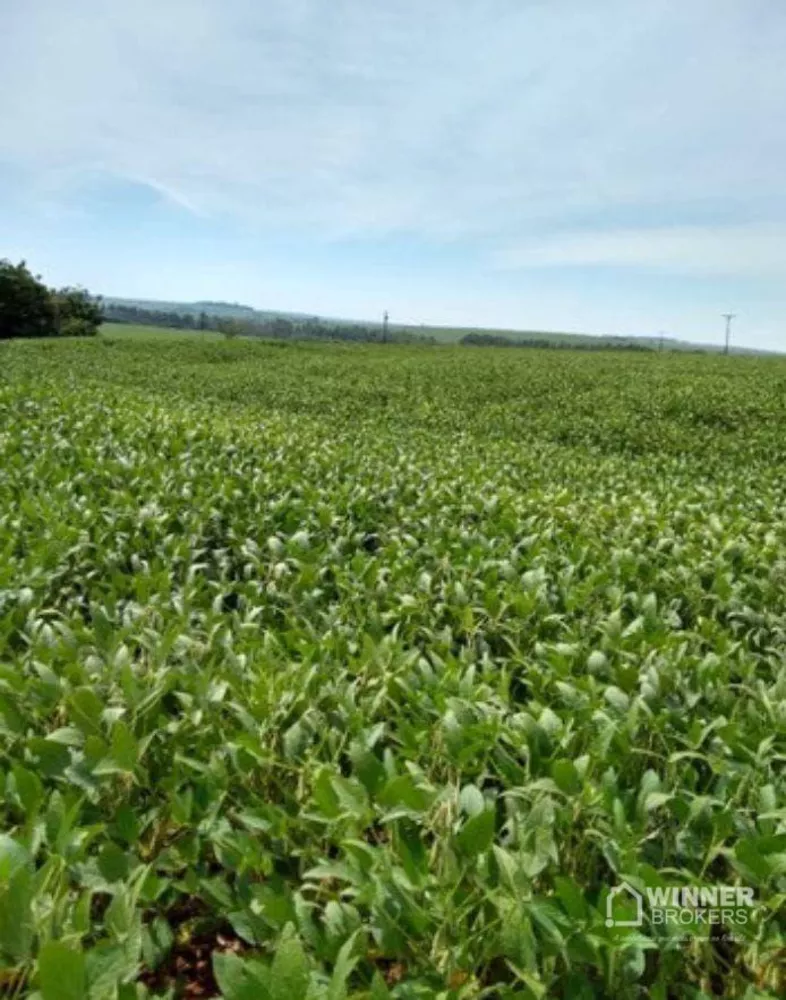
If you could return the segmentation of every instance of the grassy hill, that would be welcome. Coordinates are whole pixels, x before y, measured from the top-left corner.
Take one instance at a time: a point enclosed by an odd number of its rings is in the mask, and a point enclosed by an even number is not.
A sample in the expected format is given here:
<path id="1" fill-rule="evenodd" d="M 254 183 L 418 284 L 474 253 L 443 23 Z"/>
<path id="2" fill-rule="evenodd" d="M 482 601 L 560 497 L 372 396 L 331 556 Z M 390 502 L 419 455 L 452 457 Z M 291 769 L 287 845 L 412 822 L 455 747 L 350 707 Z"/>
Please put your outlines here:
<path id="1" fill-rule="evenodd" d="M 198 331 L 142 325 L 109 322 L 102 324 L 100 332 L 104 336 L 122 340 L 157 340 L 162 337 L 183 339 L 197 337 L 209 340 L 217 340 L 224 339 L 222 335 L 215 331 Z"/>

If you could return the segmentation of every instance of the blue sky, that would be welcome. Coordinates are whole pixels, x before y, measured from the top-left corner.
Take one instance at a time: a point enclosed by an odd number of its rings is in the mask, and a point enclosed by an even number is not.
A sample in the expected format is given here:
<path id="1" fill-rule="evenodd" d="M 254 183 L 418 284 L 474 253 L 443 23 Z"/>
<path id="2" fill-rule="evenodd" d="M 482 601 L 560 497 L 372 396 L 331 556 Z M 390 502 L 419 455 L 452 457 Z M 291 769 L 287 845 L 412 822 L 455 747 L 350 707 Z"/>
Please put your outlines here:
<path id="1" fill-rule="evenodd" d="M 706 342 L 722 339 L 722 311 L 735 310 L 737 343 L 786 350 L 786 5 L 776 0 L 414 0 L 137 0 L 132 5 L 96 0 L 4 0 L 0 49 L 0 256 L 23 257 L 52 284 L 80 283 L 99 293 L 152 298 L 237 300 L 257 306 L 353 317 L 378 317 L 386 307 L 397 321 L 630 334 L 658 332 Z"/>

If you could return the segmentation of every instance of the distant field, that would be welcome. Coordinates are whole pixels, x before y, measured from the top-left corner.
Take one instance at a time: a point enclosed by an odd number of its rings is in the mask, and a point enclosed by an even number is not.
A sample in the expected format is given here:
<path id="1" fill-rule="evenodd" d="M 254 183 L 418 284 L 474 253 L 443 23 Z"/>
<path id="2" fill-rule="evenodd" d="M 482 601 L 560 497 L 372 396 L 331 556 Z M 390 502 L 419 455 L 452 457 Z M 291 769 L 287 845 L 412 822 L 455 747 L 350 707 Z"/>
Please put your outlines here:
<path id="1" fill-rule="evenodd" d="M 15 1000 L 134 1000 L 221 995 L 229 1000 L 701 1000 L 717 997 L 776 1000 L 786 994 L 786 360 L 669 354 L 270 342 L 123 327 L 95 339 L 0 343 L 0 992 Z M 638 927 L 606 921 L 637 918 L 630 894 L 611 895 L 623 881 L 636 890 L 728 886 L 751 890 L 757 906 L 735 924 L 658 922 L 648 907 Z"/>
<path id="2" fill-rule="evenodd" d="M 221 335 L 213 331 L 196 331 L 192 330 L 117 323 L 104 323 L 101 328 L 100 334 L 114 338 L 142 340 L 149 339 L 158 339 L 163 335 L 169 337 L 187 337 L 198 336 L 210 340 L 221 339 Z"/>
<path id="3" fill-rule="evenodd" d="M 593 339 L 601 341 L 605 338 L 589 338 L 585 335 L 498 330 L 479 328 L 455 328 L 404 326 L 397 326 L 392 330 L 410 333 L 423 337 L 433 337 L 437 342 L 445 344 L 457 344 L 462 338 L 471 333 L 505 336 L 513 340 L 522 340 L 533 339 L 561 346 L 579 345 Z M 104 323 L 101 329 L 103 334 L 113 337 L 140 339 L 160 338 L 162 334 L 169 336 L 199 336 L 214 339 L 223 335 L 213 331 L 199 331 L 184 329 L 115 323 Z M 609 346 L 614 346 L 614 340 L 608 340 Z"/>
<path id="4" fill-rule="evenodd" d="M 563 333 L 466 327 L 462 328 L 396 325 L 391 327 L 391 332 L 413 334 L 417 337 L 430 338 L 441 344 L 456 344 L 469 334 L 479 334 L 489 336 L 502 336 L 512 341 L 535 341 L 561 347 L 601 347 L 618 348 L 627 344 L 646 346 L 656 350 L 659 345 L 655 338 L 621 338 L 594 336 L 577 333 Z M 102 332 L 113 337 L 132 338 L 158 338 L 162 334 L 170 336 L 205 336 L 213 338 L 221 335 L 213 331 L 203 331 L 108 322 L 103 325 Z M 665 344 L 666 351 L 696 350 L 697 346 L 685 342 L 666 339 Z"/>
<path id="5" fill-rule="evenodd" d="M 432 337 L 442 343 L 456 343 L 469 333 L 498 334 L 515 339 L 539 339 L 561 344 L 579 343 L 587 340 L 586 335 L 530 332 L 473 328 L 423 327 L 417 326 L 395 326 L 394 330 L 399 330 L 425 337 Z M 173 336 L 193 335 L 217 337 L 221 335 L 213 332 L 115 323 L 104 323 L 101 332 L 114 337 L 135 338 L 143 338 L 158 337 L 162 334 Z"/>
<path id="6" fill-rule="evenodd" d="M 576 335 L 562 334 L 532 333 L 527 335 L 505 331 L 473 329 L 458 329 L 431 327 L 395 327 L 397 329 L 425 337 L 433 337 L 439 342 L 448 344 L 457 342 L 468 333 L 502 334 L 514 338 L 529 337 L 563 343 L 586 339 Z M 185 329 L 116 323 L 104 323 L 101 330 L 103 334 L 115 337 L 140 339 L 159 338 L 162 334 L 170 336 L 196 336 L 221 337 L 221 334 L 211 331 L 200 331 Z"/>

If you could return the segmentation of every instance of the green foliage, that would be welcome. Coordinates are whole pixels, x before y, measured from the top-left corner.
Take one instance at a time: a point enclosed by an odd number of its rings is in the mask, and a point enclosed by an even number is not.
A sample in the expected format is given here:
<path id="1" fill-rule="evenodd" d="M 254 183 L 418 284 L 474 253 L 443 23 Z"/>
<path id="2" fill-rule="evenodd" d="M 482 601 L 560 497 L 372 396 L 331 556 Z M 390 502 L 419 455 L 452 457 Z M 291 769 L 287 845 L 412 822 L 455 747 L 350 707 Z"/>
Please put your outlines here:
<path id="1" fill-rule="evenodd" d="M 5 260 L 0 260 L 0 339 L 47 337 L 55 336 L 72 337 L 95 336 L 103 319 L 100 303 L 94 300 L 83 289 L 65 288 L 56 292 L 47 288 L 38 277 L 33 276 L 24 263 L 13 265 Z"/>
<path id="2" fill-rule="evenodd" d="M 31 909 L 33 897 L 33 870 L 28 852 L 20 843 L 5 835 L 0 835 L 0 954 L 9 962 L 16 964 L 29 956 L 33 933 Z"/>
<path id="3" fill-rule="evenodd" d="M 186 994 L 182 966 L 230 1000 L 413 998 L 776 998 L 786 993 L 786 665 L 786 362 L 770 359 L 263 343 L 175 338 L 114 340 L 3 344 L 0 372 L 0 987 L 14 997 L 107 999 Z M 678 941 L 661 926 L 606 927 L 605 896 L 623 878 L 635 886 L 742 884 L 757 890 L 758 916 L 730 942 L 703 926 Z"/>
<path id="4" fill-rule="evenodd" d="M 101 303 L 92 298 L 85 290 L 77 288 L 65 288 L 54 293 L 54 297 L 58 321 L 58 328 L 61 336 L 76 337 L 96 335 L 103 319 Z"/>
<path id="5" fill-rule="evenodd" d="M 651 351 L 656 349 L 654 343 L 650 340 L 616 337 L 605 338 L 577 335 L 572 338 L 568 335 L 550 335 L 540 336 L 528 334 L 523 336 L 511 336 L 498 333 L 471 331 L 460 338 L 459 343 L 463 346 L 488 347 L 549 348 L 563 348 L 573 350 L 607 350 L 611 349 L 624 350 Z"/>
<path id="6" fill-rule="evenodd" d="M 56 323 L 54 304 L 49 291 L 39 278 L 31 274 L 24 261 L 15 266 L 8 261 L 0 259 L 0 339 L 23 338 L 49 336 L 54 332 Z"/>
<path id="7" fill-rule="evenodd" d="M 42 1000 L 83 1000 L 87 997 L 85 978 L 85 960 L 82 952 L 70 948 L 60 941 L 50 940 L 43 944 L 38 956 L 38 970 Z"/>

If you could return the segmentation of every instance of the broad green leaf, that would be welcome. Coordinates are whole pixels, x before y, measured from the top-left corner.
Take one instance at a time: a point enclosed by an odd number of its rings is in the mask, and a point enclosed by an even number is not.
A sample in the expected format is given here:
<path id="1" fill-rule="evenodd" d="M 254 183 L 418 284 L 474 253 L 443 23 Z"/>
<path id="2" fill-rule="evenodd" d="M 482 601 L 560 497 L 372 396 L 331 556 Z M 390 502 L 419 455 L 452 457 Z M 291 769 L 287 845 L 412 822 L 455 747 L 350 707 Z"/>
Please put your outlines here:
<path id="1" fill-rule="evenodd" d="M 136 766 L 138 757 L 138 747 L 135 737 L 126 724 L 122 720 L 115 723 L 112 729 L 111 740 L 111 755 L 116 764 L 124 771 L 133 772 Z"/>
<path id="2" fill-rule="evenodd" d="M 4 834 L 0 834 L 0 952 L 14 963 L 26 959 L 30 953 L 33 936 L 32 900 L 34 894 L 32 864 L 28 852 L 16 841 Z"/>
<path id="3" fill-rule="evenodd" d="M 262 970 L 256 968 L 246 960 L 232 953 L 213 952 L 212 960 L 213 970 L 222 995 L 227 1000 L 268 1000 L 275 995 L 270 990 L 266 975 L 264 982 L 260 974 Z"/>
<path id="4" fill-rule="evenodd" d="M 563 759 L 555 760 L 551 767 L 551 775 L 559 789 L 566 794 L 572 796 L 578 794 L 581 790 L 581 781 L 575 765 L 571 760 Z"/>
<path id="5" fill-rule="evenodd" d="M 301 944 L 291 927 L 284 934 L 275 954 L 271 969 L 271 1000 L 305 1000 L 308 991 L 310 975 L 308 963 Z"/>
<path id="6" fill-rule="evenodd" d="M 353 957 L 352 953 L 360 932 L 356 931 L 342 946 L 335 961 L 326 1000 L 347 1000 L 347 982 L 352 972 L 359 960 L 358 956 Z"/>
<path id="7" fill-rule="evenodd" d="M 483 853 L 491 847 L 494 839 L 496 823 L 495 811 L 491 808 L 486 808 L 483 812 L 475 814 L 466 820 L 458 834 L 456 840 L 458 847 L 465 853 L 473 856 Z"/>
<path id="8" fill-rule="evenodd" d="M 469 816 L 473 816 L 482 812 L 486 808 L 484 796 L 481 791 L 474 785 L 470 784 L 465 786 L 461 791 L 459 800 L 462 810 Z"/>
<path id="9" fill-rule="evenodd" d="M 40 988 L 43 1000 L 83 1000 L 87 995 L 86 990 L 85 957 L 83 953 L 68 946 L 61 941 L 51 940 L 43 943 L 38 956 L 38 973 Z"/>
<path id="10" fill-rule="evenodd" d="M 12 771 L 17 794 L 29 819 L 36 814 L 44 798 L 44 790 L 41 780 L 35 772 L 16 764 Z"/>

